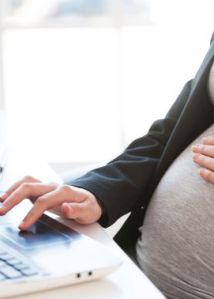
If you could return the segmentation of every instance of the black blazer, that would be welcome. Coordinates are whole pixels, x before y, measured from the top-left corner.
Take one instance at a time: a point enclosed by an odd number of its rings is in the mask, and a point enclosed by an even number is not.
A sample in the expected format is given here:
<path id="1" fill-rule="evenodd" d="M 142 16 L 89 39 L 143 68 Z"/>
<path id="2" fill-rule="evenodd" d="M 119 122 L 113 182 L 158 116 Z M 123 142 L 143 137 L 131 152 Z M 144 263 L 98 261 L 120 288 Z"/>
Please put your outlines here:
<path id="1" fill-rule="evenodd" d="M 115 238 L 121 247 L 126 248 L 134 245 L 138 234 L 138 228 L 142 225 L 144 215 L 152 194 L 163 175 L 169 166 L 187 145 L 212 124 L 213 120 L 213 107 L 209 98 L 207 86 L 209 71 L 214 58 L 214 33 L 213 35 L 210 48 L 201 65 L 194 79 L 186 83 L 182 91 L 164 119 L 154 122 L 148 132 L 145 136 L 134 141 L 128 147 L 121 155 L 103 167 L 91 171 L 84 176 L 72 182 L 73 185 L 87 189 L 95 195 L 99 201 L 103 209 L 103 214 L 99 222 L 104 226 L 109 226 L 121 216 L 131 211 L 131 214 Z"/>

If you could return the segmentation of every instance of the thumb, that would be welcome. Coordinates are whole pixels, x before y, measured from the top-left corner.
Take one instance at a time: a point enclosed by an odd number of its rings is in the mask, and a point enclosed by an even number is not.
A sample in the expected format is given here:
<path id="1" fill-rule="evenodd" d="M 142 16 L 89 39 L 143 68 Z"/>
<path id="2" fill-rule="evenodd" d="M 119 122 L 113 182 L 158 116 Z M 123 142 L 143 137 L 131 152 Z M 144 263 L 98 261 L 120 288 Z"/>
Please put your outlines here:
<path id="1" fill-rule="evenodd" d="M 75 202 L 71 203 L 64 203 L 61 205 L 61 209 L 62 213 L 65 218 L 72 219 L 76 221 L 81 224 L 90 224 L 95 222 L 99 219 L 101 215 L 100 208 L 98 210 L 95 205 L 92 204 L 92 206 L 89 202 L 73 203 Z"/>
<path id="2" fill-rule="evenodd" d="M 62 213 L 64 217 L 68 218 L 72 218 L 74 212 L 74 208 L 70 205 L 72 204 L 67 203 L 63 203 L 61 207 Z"/>
<path id="3" fill-rule="evenodd" d="M 78 203 L 72 202 L 74 203 L 63 203 L 61 207 L 63 216 L 70 219 L 73 219 L 80 223 L 88 223 L 88 216 L 89 212 L 85 203 Z"/>

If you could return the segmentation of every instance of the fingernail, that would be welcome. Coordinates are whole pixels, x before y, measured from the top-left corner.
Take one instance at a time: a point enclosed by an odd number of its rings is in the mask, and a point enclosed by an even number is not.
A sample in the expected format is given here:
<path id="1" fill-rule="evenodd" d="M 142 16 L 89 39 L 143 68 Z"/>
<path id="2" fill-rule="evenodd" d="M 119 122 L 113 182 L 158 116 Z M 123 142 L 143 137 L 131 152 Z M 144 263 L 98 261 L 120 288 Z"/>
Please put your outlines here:
<path id="1" fill-rule="evenodd" d="M 206 169 L 202 168 L 201 167 L 198 171 L 199 175 L 201 176 L 206 175 L 206 174 L 208 171 Z"/>
<path id="2" fill-rule="evenodd" d="M 193 154 L 192 157 L 193 161 L 195 161 L 197 156 L 197 154 Z"/>
<path id="3" fill-rule="evenodd" d="M 200 175 L 203 173 L 203 169 L 201 168 L 199 168 L 197 172 L 198 172 L 199 176 Z"/>
<path id="4" fill-rule="evenodd" d="M 6 214 L 6 210 L 4 205 L 2 204 L 4 203 L 0 203 L 0 216 L 2 216 Z"/>
<path id="5" fill-rule="evenodd" d="M 203 145 L 199 144 L 196 144 L 192 146 L 192 149 L 202 149 Z"/>
<path id="6" fill-rule="evenodd" d="M 25 222 L 23 221 L 19 224 L 18 228 L 21 230 L 25 230 L 25 227 L 24 229 L 25 225 Z"/>
<path id="7" fill-rule="evenodd" d="M 192 156 L 194 161 L 198 161 L 199 157 L 200 159 L 200 154 L 196 153 L 194 153 L 193 156 Z"/>
<path id="8" fill-rule="evenodd" d="M 207 143 L 208 142 L 209 143 L 210 138 L 208 137 L 203 137 L 202 139 L 202 143 Z"/>
<path id="9" fill-rule="evenodd" d="M 8 196 L 8 194 L 6 192 L 2 191 L 0 191 L 0 199 L 5 200 Z"/>
<path id="10" fill-rule="evenodd" d="M 5 212 L 6 208 L 6 206 L 4 202 L 0 202 L 0 210 L 1 212 Z"/>

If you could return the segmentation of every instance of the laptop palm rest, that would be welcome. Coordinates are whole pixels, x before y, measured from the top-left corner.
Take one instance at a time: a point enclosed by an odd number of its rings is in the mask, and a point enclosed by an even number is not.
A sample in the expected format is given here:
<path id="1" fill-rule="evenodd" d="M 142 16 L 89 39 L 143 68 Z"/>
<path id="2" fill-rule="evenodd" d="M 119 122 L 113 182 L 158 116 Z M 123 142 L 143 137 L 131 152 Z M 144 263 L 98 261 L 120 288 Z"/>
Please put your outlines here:
<path id="1" fill-rule="evenodd" d="M 26 208 L 24 203 L 15 208 L 5 216 L 0 217 L 0 250 L 7 252 L 16 259 L 20 261 L 24 264 L 30 263 L 30 267 L 38 273 L 38 276 L 19 278 L 12 281 L 13 287 L 8 287 L 8 282 L 0 282 L 1 286 L 1 291 L 5 296 L 33 291 L 37 291 L 42 289 L 51 288 L 101 277 L 111 272 L 121 264 L 121 259 L 116 256 L 103 245 L 75 231 L 45 214 L 33 225 L 25 232 L 19 232 L 18 225 L 26 213 Z M 44 277 L 47 277 L 48 283 L 44 284 Z M 11 261 L 6 261 L 9 265 Z M 39 280 L 43 282 L 39 284 Z"/>

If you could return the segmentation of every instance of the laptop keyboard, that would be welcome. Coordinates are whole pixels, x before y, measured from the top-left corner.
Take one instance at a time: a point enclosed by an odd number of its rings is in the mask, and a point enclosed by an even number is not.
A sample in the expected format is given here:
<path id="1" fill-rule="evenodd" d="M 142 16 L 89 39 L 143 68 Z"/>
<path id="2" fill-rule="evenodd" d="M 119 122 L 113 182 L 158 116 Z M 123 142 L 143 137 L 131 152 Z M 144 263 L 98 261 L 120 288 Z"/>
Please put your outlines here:
<path id="1" fill-rule="evenodd" d="M 12 254 L 0 249 L 0 281 L 15 279 L 18 279 L 24 277 L 34 276 L 38 274 L 38 272 L 31 266 L 19 259 L 12 255 Z"/>

